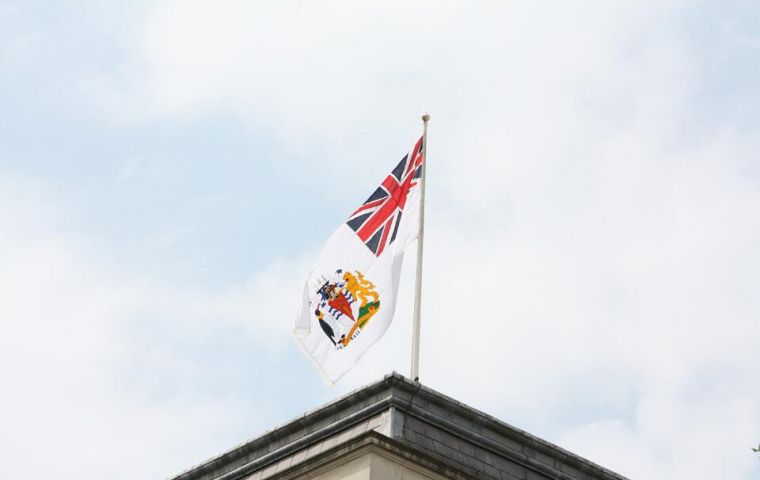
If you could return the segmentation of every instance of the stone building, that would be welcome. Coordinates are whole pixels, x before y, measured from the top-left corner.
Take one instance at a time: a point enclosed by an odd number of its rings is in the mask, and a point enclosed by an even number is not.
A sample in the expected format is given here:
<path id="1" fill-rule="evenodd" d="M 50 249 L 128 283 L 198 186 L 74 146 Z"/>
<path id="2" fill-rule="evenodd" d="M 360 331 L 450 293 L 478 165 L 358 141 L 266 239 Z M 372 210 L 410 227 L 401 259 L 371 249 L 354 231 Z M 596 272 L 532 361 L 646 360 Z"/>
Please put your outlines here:
<path id="1" fill-rule="evenodd" d="M 327 479 L 375 480 L 472 479 L 537 480 L 541 479 L 584 480 L 590 479 L 625 480 L 622 476 L 393 372 L 381 380 L 325 405 L 177 476 L 174 480 L 194 480 Z"/>

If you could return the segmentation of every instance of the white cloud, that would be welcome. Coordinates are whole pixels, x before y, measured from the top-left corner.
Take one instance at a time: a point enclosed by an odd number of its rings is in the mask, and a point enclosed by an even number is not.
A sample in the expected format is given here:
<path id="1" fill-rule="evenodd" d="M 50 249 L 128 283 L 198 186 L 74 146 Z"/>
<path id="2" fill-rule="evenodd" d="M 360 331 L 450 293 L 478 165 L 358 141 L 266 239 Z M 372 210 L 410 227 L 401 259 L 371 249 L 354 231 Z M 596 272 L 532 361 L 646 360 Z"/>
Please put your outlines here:
<path id="1" fill-rule="evenodd" d="M 417 126 L 420 112 L 432 113 L 422 380 L 633 478 L 751 478 L 760 468 L 748 448 L 757 442 L 760 327 L 758 323 L 760 271 L 760 186 L 756 158 L 760 140 L 758 124 L 736 126 L 733 118 L 711 111 L 704 79 L 711 67 L 684 25 L 688 2 L 501 3 L 472 5 L 453 2 L 355 4 L 222 2 L 157 2 L 146 12 L 122 69 L 90 78 L 96 105 L 111 123 L 182 122 L 214 112 L 230 113 L 251 127 L 279 139 L 299 172 L 323 182 L 350 180 L 368 191 Z M 13 238 L 4 287 L 21 300 L 5 305 L 9 318 L 43 318 L 52 331 L 76 332 L 80 343 L 60 374 L 42 376 L 36 392 L 45 384 L 93 378 L 66 406 L 76 412 L 100 393 L 89 390 L 103 381 L 92 365 L 114 348 L 113 322 L 101 325 L 95 319 L 112 318 L 118 326 L 147 312 L 169 315 L 162 324 L 200 334 L 211 317 L 263 331 L 263 348 L 294 348 L 270 319 L 291 320 L 276 306 L 295 302 L 285 294 L 249 325 L 248 312 L 259 309 L 260 296 L 285 292 L 305 261 L 286 262 L 259 273 L 249 284 L 215 292 L 149 291 L 95 265 L 90 255 L 71 251 L 65 235 L 43 231 L 43 245 Z M 406 317 L 401 315 L 387 335 L 346 379 L 342 389 L 375 378 L 392 366 L 406 373 L 408 345 Z M 15 353 L 41 362 L 30 367 L 36 373 L 64 348 L 18 321 L 13 336 L 26 339 Z M 117 429 L 132 420 L 156 416 L 167 421 L 150 431 L 169 432 L 186 416 L 201 416 L 225 399 L 166 417 L 150 409 L 106 415 Z M 196 364 L 174 364 L 175 356 L 159 350 L 149 363 L 191 379 Z M 67 312 L 66 322 L 52 323 L 49 312 Z M 217 419 L 196 426 L 199 440 Z M 752 38 L 733 24 L 731 38 Z M 746 99 L 758 92 L 738 91 L 734 98 Z M 408 312 L 409 297 L 402 297 L 400 312 Z M 170 441 L 156 434 L 155 449 Z M 9 384 L 22 386 L 25 374 Z"/>
<path id="2" fill-rule="evenodd" d="M 293 305 L 297 296 L 284 298 L 301 275 L 300 260 L 276 262 L 252 277 L 248 284 L 211 291 L 190 291 L 157 284 L 132 272 L 93 238 L 84 237 L 49 185 L 18 177 L 0 178 L 0 369 L 1 424 L 0 457 L 10 478 L 31 478 L 59 475 L 81 478 L 153 478 L 189 468 L 188 459 L 198 461 L 239 440 L 241 422 L 258 431 L 268 427 L 265 416 L 251 416 L 251 403 L 224 391 L 212 391 L 202 383 L 208 380 L 210 359 L 194 351 L 198 346 L 218 342 L 231 344 L 230 332 L 258 354 L 242 362 L 265 358 L 288 328 L 272 322 L 277 304 Z M 270 411 L 272 403 L 263 398 L 254 410 L 260 413 Z M 254 369 L 247 377 L 260 382 L 262 373 Z"/>

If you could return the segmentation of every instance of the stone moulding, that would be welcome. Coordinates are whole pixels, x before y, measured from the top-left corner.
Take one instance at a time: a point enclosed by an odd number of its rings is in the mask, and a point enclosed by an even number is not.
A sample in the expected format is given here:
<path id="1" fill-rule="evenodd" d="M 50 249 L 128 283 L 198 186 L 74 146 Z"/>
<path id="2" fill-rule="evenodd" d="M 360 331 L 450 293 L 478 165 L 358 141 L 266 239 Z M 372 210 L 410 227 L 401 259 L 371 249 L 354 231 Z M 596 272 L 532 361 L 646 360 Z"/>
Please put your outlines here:
<path id="1" fill-rule="evenodd" d="M 177 476 L 172 480 L 228 480 L 290 478 L 292 472 L 303 472 L 321 465 L 337 451 L 347 452 L 366 447 L 390 455 L 406 455 L 433 472 L 439 472 L 446 478 L 492 478 L 578 480 L 594 479 L 607 480 L 626 480 L 618 474 L 413 381 L 393 372 L 379 381 L 350 393 L 230 450 Z"/>

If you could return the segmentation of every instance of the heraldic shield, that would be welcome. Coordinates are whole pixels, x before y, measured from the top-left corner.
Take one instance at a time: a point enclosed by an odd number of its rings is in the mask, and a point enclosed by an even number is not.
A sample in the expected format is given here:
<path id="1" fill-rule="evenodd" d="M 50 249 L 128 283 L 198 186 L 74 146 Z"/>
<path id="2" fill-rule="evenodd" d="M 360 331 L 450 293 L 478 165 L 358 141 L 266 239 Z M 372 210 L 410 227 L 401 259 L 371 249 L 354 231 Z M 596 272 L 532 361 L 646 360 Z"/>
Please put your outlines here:
<path id="1" fill-rule="evenodd" d="M 311 301 L 314 313 L 322 330 L 337 350 L 348 347 L 352 340 L 357 338 L 373 316 L 380 310 L 380 300 L 375 285 L 370 281 L 359 271 L 352 272 L 339 269 L 328 277 L 322 276 L 314 289 Z"/>

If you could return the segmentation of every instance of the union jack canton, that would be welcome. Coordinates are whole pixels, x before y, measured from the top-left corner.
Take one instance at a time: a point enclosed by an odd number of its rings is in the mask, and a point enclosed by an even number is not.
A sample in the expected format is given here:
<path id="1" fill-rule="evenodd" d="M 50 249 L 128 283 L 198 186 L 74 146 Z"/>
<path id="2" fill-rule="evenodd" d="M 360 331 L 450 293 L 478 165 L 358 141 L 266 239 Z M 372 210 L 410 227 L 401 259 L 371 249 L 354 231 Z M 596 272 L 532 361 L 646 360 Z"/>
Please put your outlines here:
<path id="1" fill-rule="evenodd" d="M 418 184 L 422 169 L 423 153 L 423 138 L 421 137 L 413 148 L 399 163 L 374 192 L 349 218 L 346 223 L 356 234 L 373 254 L 378 256 L 395 240 L 409 191 Z"/>

